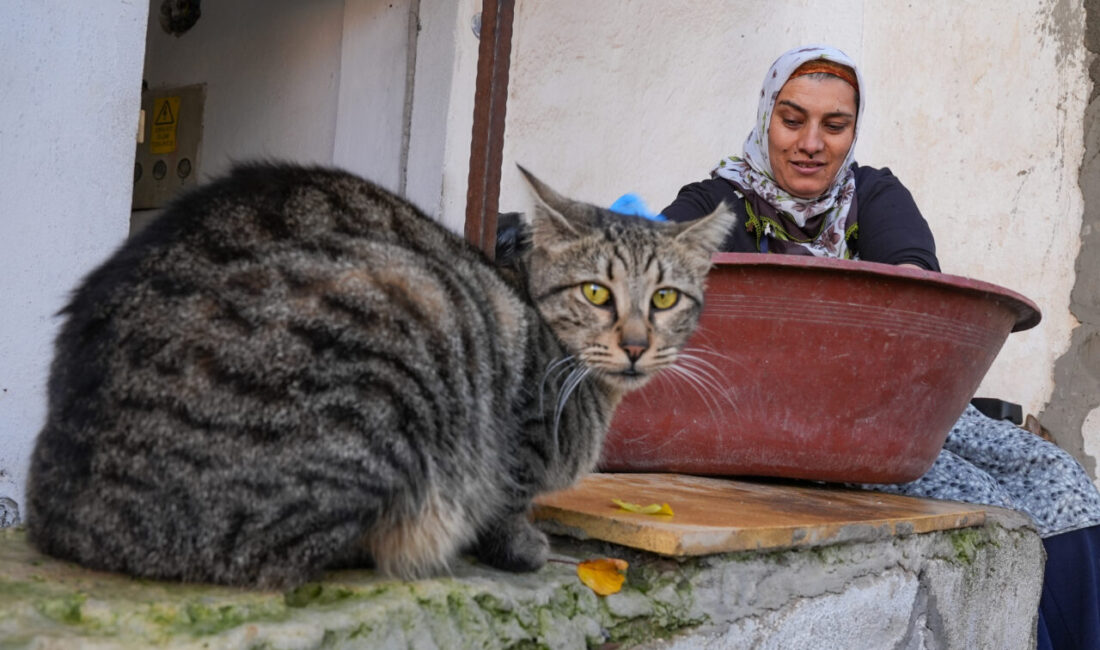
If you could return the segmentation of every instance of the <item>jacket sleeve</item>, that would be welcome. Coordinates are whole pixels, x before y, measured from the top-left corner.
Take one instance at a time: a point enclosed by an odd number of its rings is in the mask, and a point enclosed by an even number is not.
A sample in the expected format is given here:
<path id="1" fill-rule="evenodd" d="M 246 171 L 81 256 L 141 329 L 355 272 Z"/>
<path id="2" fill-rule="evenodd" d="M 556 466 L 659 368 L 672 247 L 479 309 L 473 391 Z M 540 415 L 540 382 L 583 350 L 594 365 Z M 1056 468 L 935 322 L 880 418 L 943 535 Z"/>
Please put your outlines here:
<path id="1" fill-rule="evenodd" d="M 861 260 L 897 265 L 905 263 L 914 264 L 923 268 L 936 271 L 940 270 L 936 255 L 934 238 L 927 223 L 921 214 L 911 194 L 891 172 L 888 168 L 877 169 L 861 167 L 856 170 L 858 230 L 857 245 Z"/>
<path id="2" fill-rule="evenodd" d="M 732 185 L 721 179 L 710 179 L 682 186 L 675 200 L 660 212 L 669 220 L 679 222 L 693 220 L 707 215 L 713 212 L 723 200 L 731 207 L 739 201 Z"/>
<path id="3" fill-rule="evenodd" d="M 745 215 L 743 198 L 738 195 L 733 185 L 723 179 L 717 178 L 693 183 L 682 187 L 674 201 L 661 212 L 670 221 L 688 221 L 709 215 L 724 201 L 737 217 L 737 221 L 718 250 L 726 252 L 757 252 L 754 239 L 744 228 Z"/>

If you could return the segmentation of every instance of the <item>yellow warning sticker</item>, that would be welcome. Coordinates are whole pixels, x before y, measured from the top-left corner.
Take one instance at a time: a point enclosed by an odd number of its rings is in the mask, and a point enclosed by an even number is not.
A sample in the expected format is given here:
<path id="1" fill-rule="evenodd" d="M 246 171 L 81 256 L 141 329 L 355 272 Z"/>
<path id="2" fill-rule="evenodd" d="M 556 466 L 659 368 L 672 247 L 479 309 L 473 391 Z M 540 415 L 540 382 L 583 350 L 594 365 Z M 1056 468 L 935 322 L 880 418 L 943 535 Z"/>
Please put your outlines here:
<path id="1" fill-rule="evenodd" d="M 150 142 L 150 151 L 154 154 L 165 154 L 175 152 L 177 148 L 177 127 L 179 119 L 180 96 L 169 96 L 155 98 L 153 110 L 153 121 Z"/>

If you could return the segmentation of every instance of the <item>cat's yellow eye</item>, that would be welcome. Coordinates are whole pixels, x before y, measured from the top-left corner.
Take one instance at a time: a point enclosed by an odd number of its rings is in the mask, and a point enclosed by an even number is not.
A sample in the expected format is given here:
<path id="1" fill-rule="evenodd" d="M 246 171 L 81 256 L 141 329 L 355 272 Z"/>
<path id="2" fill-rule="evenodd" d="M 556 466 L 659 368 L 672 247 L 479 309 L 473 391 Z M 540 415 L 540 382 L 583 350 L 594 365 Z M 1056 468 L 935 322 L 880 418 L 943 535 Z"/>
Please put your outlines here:
<path id="1" fill-rule="evenodd" d="M 669 309 L 677 303 L 679 296 L 679 292 L 671 288 L 663 288 L 658 290 L 653 294 L 652 303 L 654 307 L 660 310 Z"/>
<path id="2" fill-rule="evenodd" d="M 608 288 L 596 283 L 586 283 L 582 285 L 582 291 L 587 300 L 593 304 L 599 306 L 605 305 L 609 301 L 611 294 Z"/>

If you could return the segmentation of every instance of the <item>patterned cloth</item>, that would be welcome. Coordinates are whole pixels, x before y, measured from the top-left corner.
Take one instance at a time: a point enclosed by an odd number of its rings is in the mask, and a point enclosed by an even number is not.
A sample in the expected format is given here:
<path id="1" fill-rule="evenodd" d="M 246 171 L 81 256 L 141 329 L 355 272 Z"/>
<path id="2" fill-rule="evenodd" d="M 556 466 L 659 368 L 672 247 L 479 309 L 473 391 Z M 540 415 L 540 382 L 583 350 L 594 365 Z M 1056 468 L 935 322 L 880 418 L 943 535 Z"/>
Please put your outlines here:
<path id="1" fill-rule="evenodd" d="M 921 478 L 909 483 L 893 485 L 862 485 L 861 488 L 904 495 L 993 505 L 1022 511 L 1033 520 L 1042 538 L 1100 524 L 1100 494 L 1082 467 L 1067 452 L 1035 435 L 1008 422 L 987 417 L 972 406 L 968 406 L 947 437 L 942 451 L 929 471 Z"/>
<path id="2" fill-rule="evenodd" d="M 760 97 L 756 123 L 745 141 L 742 156 L 730 156 L 720 161 L 712 172 L 712 176 L 722 177 L 734 183 L 743 190 L 755 213 L 764 220 L 768 236 L 775 236 L 779 242 L 771 247 L 774 252 L 845 258 L 849 257 L 846 243 L 850 208 L 855 194 L 855 181 L 851 166 L 866 98 L 865 87 L 855 63 L 844 53 L 830 46 L 812 45 L 787 51 L 773 63 L 766 76 Z M 853 70 L 859 83 L 860 100 L 858 105 L 853 142 L 835 180 L 826 193 L 814 199 L 804 199 L 793 196 L 776 184 L 768 152 L 768 130 L 776 99 L 791 75 L 801 64 L 818 59 L 824 59 L 845 65 Z"/>

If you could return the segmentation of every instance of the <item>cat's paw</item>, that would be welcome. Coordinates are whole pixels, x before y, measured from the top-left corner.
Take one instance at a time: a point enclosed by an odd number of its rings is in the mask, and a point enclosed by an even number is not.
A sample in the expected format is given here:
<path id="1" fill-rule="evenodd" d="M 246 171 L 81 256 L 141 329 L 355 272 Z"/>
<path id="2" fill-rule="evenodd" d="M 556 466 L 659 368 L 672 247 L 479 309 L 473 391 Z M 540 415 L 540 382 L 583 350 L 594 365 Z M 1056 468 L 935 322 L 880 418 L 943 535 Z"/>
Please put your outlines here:
<path id="1" fill-rule="evenodd" d="M 496 568 L 513 572 L 529 572 L 538 570 L 546 563 L 549 552 L 549 543 L 545 533 L 537 529 L 522 515 L 504 522 L 500 522 L 479 537 L 475 552 L 476 557 L 482 562 Z"/>

